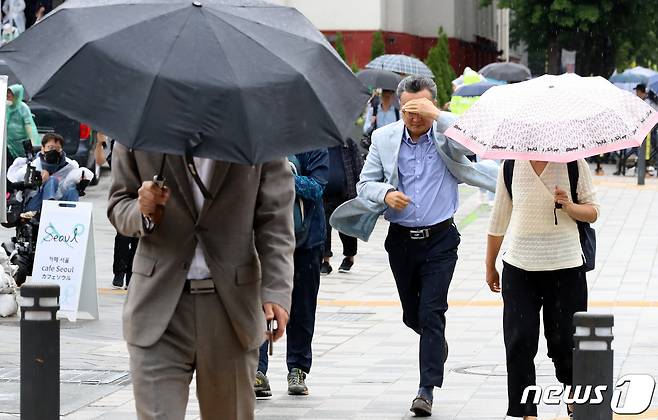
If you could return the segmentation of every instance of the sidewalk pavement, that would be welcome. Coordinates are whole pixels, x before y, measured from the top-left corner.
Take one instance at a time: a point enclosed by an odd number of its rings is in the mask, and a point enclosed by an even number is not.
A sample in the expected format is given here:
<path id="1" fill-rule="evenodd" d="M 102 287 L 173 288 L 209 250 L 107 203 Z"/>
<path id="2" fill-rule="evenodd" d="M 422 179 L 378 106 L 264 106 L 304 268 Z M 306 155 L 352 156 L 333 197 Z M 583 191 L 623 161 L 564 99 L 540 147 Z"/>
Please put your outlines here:
<path id="1" fill-rule="evenodd" d="M 403 325 L 396 289 L 383 246 L 388 224 L 381 219 L 369 243 L 359 242 L 359 253 L 352 273 L 335 273 L 322 278 L 314 346 L 314 365 L 307 381 L 311 392 L 307 398 L 286 396 L 285 341 L 275 343 L 275 355 L 271 358 L 269 375 L 274 395 L 272 399 L 257 402 L 257 419 L 411 419 L 408 409 L 418 385 L 418 337 Z M 658 179 L 648 178 L 646 187 L 638 187 L 631 177 L 596 177 L 602 214 L 595 226 L 598 237 L 597 269 L 588 274 L 590 306 L 592 311 L 611 312 L 615 315 L 615 374 L 646 373 L 658 378 L 658 363 L 655 358 L 658 325 Z M 455 218 L 462 235 L 457 267 L 450 290 L 447 332 L 450 350 L 444 387 L 435 392 L 434 419 L 505 419 L 506 384 L 502 327 L 502 305 L 500 296 L 490 292 L 484 282 L 484 255 L 489 206 L 480 204 L 478 191 L 472 187 L 460 186 L 461 207 Z M 127 350 L 121 337 L 120 314 L 125 291 L 111 291 L 113 231 L 104 215 L 107 179 L 90 191 L 87 198 L 95 204 L 94 212 L 98 284 L 100 289 L 101 321 L 62 322 L 61 353 L 62 381 L 61 412 L 64 419 L 136 419 L 128 368 Z M 16 319 L 0 319 L 0 419 L 18 419 L 19 328 Z M 543 337 L 536 360 L 539 385 L 557 384 Z M 540 419 L 566 418 L 564 406 L 540 405 Z M 651 409 L 642 415 L 623 418 L 634 419 L 658 419 L 658 397 L 654 396 Z M 199 410 L 192 384 L 187 419 L 199 419 Z M 11 231 L 4 230 L 0 238 L 4 239 Z M 334 258 L 333 264 L 337 266 L 341 258 Z"/>

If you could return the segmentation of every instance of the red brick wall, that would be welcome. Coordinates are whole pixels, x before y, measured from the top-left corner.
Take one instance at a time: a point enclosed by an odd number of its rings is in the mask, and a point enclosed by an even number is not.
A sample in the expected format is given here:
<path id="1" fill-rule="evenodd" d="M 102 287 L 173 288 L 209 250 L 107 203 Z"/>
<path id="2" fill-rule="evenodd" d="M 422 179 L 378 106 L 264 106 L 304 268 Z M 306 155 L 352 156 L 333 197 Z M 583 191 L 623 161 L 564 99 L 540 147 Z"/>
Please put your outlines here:
<path id="1" fill-rule="evenodd" d="M 478 37 L 478 41 L 474 43 L 454 38 L 449 38 L 449 47 L 451 55 L 450 62 L 456 74 L 461 74 L 467 65 L 477 71 L 485 65 L 497 60 L 497 54 L 491 41 Z M 429 50 L 436 43 L 436 37 L 421 37 L 409 34 L 396 32 L 383 32 L 384 40 L 387 54 L 399 54 L 412 55 L 424 61 Z M 361 69 L 370 61 L 372 40 L 374 31 L 340 31 L 343 35 L 348 65 L 355 61 Z M 339 31 L 321 31 L 331 39 Z"/>

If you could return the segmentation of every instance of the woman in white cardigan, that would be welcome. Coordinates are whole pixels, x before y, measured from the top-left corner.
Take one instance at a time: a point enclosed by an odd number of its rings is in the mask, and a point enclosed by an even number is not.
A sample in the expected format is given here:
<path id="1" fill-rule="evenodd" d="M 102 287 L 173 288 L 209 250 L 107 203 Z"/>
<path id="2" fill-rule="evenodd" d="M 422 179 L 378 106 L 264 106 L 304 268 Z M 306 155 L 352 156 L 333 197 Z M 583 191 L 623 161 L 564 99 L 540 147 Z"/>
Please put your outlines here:
<path id="1" fill-rule="evenodd" d="M 495 200 L 489 226 L 486 261 L 486 282 L 493 292 L 502 293 L 504 305 L 503 326 L 508 376 L 508 416 L 536 420 L 537 408 L 531 399 L 522 405 L 521 400 L 525 387 L 536 384 L 534 359 L 537 353 L 540 327 L 540 311 L 543 306 L 543 321 L 549 356 L 554 362 L 557 380 L 566 385 L 572 385 L 573 314 L 587 309 L 587 288 L 577 221 L 593 223 L 598 217 L 599 209 L 589 167 L 585 160 L 578 160 L 577 204 L 572 203 L 567 164 L 532 161 L 515 161 L 510 194 L 505 184 L 503 166 L 499 173 Z M 507 236 L 506 251 L 503 256 L 502 288 L 499 274 L 496 268 L 496 260 L 505 236 Z M 555 211 L 556 203 L 563 207 Z"/>

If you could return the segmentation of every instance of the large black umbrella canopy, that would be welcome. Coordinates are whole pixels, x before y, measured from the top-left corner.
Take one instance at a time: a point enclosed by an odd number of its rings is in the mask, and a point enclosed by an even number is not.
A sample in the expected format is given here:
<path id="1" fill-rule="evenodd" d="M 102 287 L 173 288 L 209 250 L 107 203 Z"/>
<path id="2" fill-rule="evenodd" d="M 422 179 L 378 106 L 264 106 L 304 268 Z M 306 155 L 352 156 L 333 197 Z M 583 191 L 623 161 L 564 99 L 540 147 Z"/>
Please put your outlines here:
<path id="1" fill-rule="evenodd" d="M 8 86 L 10 86 L 14 84 L 18 84 L 22 83 L 20 81 L 7 64 L 4 60 L 0 60 L 0 75 L 4 75 L 8 76 Z"/>
<path id="2" fill-rule="evenodd" d="M 360 71 L 356 74 L 357 78 L 366 86 L 370 88 L 380 88 L 386 90 L 396 91 L 399 83 L 402 79 L 401 76 L 391 71 L 376 69 L 365 69 Z"/>
<path id="3" fill-rule="evenodd" d="M 313 25 L 295 9 L 258 1 L 242 0 L 69 0 L 0 51 L 0 55 L 21 78 L 27 91 L 33 99 L 111 135 L 130 148 L 182 155 L 192 146 L 194 156 L 251 164 L 321 147 L 341 144 L 369 98 L 367 91 Z"/>
<path id="4" fill-rule="evenodd" d="M 528 67 L 518 63 L 508 62 L 498 62 L 496 63 L 491 63 L 482 68 L 479 72 L 482 75 L 488 78 L 508 82 L 520 82 L 532 79 L 531 72 Z"/>

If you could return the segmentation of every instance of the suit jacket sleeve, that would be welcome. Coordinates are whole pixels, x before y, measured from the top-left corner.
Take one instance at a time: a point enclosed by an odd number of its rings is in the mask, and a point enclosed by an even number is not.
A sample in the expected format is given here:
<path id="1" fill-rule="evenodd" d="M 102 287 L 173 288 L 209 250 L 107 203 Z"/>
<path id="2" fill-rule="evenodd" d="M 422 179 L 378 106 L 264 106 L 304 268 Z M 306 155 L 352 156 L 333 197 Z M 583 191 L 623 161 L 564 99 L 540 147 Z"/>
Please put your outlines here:
<path id="1" fill-rule="evenodd" d="M 287 160 L 283 159 L 263 164 L 254 219 L 255 242 L 261 265 L 262 275 L 261 299 L 265 303 L 274 303 L 279 305 L 290 312 L 294 265 L 293 258 L 295 243 L 293 224 L 293 204 L 295 195 L 294 184 Z"/>
<path id="2" fill-rule="evenodd" d="M 361 172 L 359 181 L 357 184 L 357 190 L 358 196 L 374 203 L 385 204 L 384 199 L 388 191 L 396 188 L 386 181 L 378 145 L 379 141 L 378 133 L 381 133 L 377 131 L 373 135 L 373 141 Z"/>
<path id="3" fill-rule="evenodd" d="M 113 167 L 111 173 L 112 180 L 110 188 L 107 214 L 110 221 L 119 233 L 125 236 L 134 237 L 142 237 L 148 235 L 144 225 L 141 212 L 139 210 L 137 201 L 138 191 L 142 183 L 134 156 L 134 153 L 119 143 L 114 146 L 113 155 Z"/>
<path id="4" fill-rule="evenodd" d="M 443 134 L 448 129 L 453 126 L 458 119 L 458 115 L 442 110 L 436 123 L 435 132 L 439 135 Z M 467 156 L 476 154 L 474 152 L 457 142 L 446 136 L 447 142 L 446 146 L 452 157 L 456 157 L 459 155 L 463 155 Z"/>

